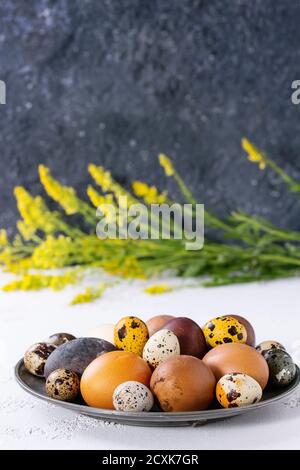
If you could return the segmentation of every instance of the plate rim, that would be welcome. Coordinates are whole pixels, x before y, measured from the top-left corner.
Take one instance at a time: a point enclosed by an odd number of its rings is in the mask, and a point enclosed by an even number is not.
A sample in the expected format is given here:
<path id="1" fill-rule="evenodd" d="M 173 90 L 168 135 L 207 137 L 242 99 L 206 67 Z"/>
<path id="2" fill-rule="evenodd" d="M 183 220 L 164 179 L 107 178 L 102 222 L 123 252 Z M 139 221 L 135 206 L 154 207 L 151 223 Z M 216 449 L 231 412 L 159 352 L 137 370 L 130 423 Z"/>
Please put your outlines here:
<path id="1" fill-rule="evenodd" d="M 37 392 L 24 382 L 19 373 L 20 369 L 25 364 L 22 357 L 16 364 L 14 368 L 14 376 L 19 386 L 28 393 L 37 398 L 55 405 L 83 414 L 114 421 L 128 420 L 129 419 L 136 421 L 142 419 L 149 422 L 176 421 L 202 421 L 229 417 L 250 411 L 259 409 L 275 403 L 287 398 L 295 392 L 300 383 L 300 369 L 296 363 L 297 374 L 293 382 L 289 388 L 276 396 L 267 399 L 260 402 L 242 407 L 213 409 L 198 411 L 176 412 L 126 412 L 100 408 L 91 407 L 87 405 L 64 401 L 57 400 Z M 38 379 L 43 380 L 43 377 L 35 377 Z"/>

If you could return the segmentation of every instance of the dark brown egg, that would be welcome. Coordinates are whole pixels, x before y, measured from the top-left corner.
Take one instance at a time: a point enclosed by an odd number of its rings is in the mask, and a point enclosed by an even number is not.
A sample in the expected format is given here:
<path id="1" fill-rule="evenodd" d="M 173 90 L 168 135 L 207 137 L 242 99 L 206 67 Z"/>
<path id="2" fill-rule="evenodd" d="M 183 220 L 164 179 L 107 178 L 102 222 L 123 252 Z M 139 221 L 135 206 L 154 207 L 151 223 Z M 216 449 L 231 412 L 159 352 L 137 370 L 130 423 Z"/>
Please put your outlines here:
<path id="1" fill-rule="evenodd" d="M 165 324 L 170 320 L 174 318 L 174 316 L 168 315 L 158 315 L 149 319 L 146 323 L 149 333 L 149 337 L 161 329 L 163 329 Z"/>
<path id="2" fill-rule="evenodd" d="M 203 333 L 200 327 L 197 323 L 190 319 L 185 317 L 179 317 L 171 320 L 165 324 L 164 328 L 173 332 L 179 341 L 180 347 L 180 353 L 184 355 L 188 355 L 197 357 L 201 359 L 207 351 L 206 341 Z"/>
<path id="3" fill-rule="evenodd" d="M 253 327 L 247 319 L 241 316 L 237 315 L 229 315 L 231 316 L 240 322 L 245 328 L 247 333 L 247 337 L 246 344 L 248 344 L 250 346 L 255 347 L 256 341 L 255 332 Z"/>
<path id="4" fill-rule="evenodd" d="M 212 372 L 200 359 L 191 356 L 182 355 L 172 357 L 158 366 L 153 373 L 150 384 L 151 389 L 157 398 L 162 410 L 168 412 L 194 411 L 207 409 L 213 400 L 215 391 L 216 380 Z"/>
<path id="5" fill-rule="evenodd" d="M 269 376 L 269 371 L 267 363 L 263 356 L 255 349 L 245 344 L 235 343 L 226 343 L 228 344 L 223 344 L 212 349 L 204 356 L 203 361 L 213 372 L 217 381 L 226 374 L 235 373 L 240 373 L 248 375 L 255 379 L 260 385 L 264 389 L 267 384 Z"/>

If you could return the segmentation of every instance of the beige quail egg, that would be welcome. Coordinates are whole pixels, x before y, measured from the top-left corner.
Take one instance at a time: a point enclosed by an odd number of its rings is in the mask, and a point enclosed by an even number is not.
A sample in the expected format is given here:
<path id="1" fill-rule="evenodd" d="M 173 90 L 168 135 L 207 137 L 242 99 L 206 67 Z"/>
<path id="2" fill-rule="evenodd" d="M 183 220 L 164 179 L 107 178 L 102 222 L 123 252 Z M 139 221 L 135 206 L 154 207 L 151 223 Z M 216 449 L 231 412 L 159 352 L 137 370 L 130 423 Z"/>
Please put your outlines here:
<path id="1" fill-rule="evenodd" d="M 269 340 L 261 342 L 257 347 L 256 345 L 256 350 L 262 354 L 263 356 L 271 350 L 278 349 L 285 351 L 285 347 L 280 343 L 278 341 L 270 340 Z"/>
<path id="2" fill-rule="evenodd" d="M 180 348 L 179 341 L 175 334 L 172 331 L 165 329 L 160 330 L 150 337 L 144 347 L 143 354 L 143 359 L 150 365 L 154 368 L 165 361 L 169 358 L 176 355 L 180 355 Z"/>
<path id="3" fill-rule="evenodd" d="M 42 377 L 44 376 L 44 370 L 45 364 L 48 358 L 52 352 L 56 349 L 55 345 L 48 343 L 40 342 L 42 343 L 36 343 L 31 346 L 27 350 L 24 355 L 24 364 L 26 368 L 31 374 Z"/>
<path id="4" fill-rule="evenodd" d="M 115 390 L 113 394 L 113 404 L 115 409 L 119 411 L 130 411 L 135 412 L 150 411 L 153 406 L 154 400 L 152 393 L 145 385 L 140 382 L 136 381 L 128 381 L 120 384 Z"/>
<path id="5" fill-rule="evenodd" d="M 46 381 L 46 391 L 48 395 L 52 398 L 63 401 L 73 401 L 77 396 L 79 392 L 80 388 L 80 382 L 79 378 L 77 374 L 67 369 L 57 369 L 51 373 L 48 377 Z"/>

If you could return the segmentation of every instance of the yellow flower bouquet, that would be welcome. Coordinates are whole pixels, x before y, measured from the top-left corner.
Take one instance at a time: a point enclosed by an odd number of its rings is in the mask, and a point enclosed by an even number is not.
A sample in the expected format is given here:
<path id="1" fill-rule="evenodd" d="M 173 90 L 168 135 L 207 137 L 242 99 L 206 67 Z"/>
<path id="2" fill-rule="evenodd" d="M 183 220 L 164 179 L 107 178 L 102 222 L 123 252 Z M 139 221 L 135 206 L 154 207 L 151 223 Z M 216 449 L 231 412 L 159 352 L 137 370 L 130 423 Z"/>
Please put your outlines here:
<path id="1" fill-rule="evenodd" d="M 25 188 L 17 186 L 14 191 L 21 220 L 17 221 L 17 235 L 9 242 L 5 229 L 0 231 L 0 262 L 5 270 L 15 274 L 17 278 L 3 287 L 3 291 L 22 290 L 36 290 L 44 288 L 60 289 L 81 279 L 86 269 L 100 269 L 115 276 L 146 279 L 159 275 L 167 269 L 182 277 L 203 278 L 201 282 L 205 287 L 297 276 L 300 272 L 300 233 L 280 229 L 264 219 L 236 211 L 223 220 L 205 209 L 205 241 L 203 249 L 198 251 L 187 251 L 183 241 L 175 238 L 139 239 L 99 239 L 95 231 L 97 220 L 96 208 L 101 207 L 106 220 L 118 216 L 118 202 L 126 196 L 129 206 L 141 202 L 145 204 L 174 204 L 166 190 L 160 191 L 156 187 L 140 181 L 133 181 L 130 192 L 113 179 L 111 173 L 100 166 L 90 164 L 88 170 L 94 183 L 87 186 L 87 197 L 90 203 L 79 198 L 74 188 L 64 186 L 52 176 L 50 170 L 43 165 L 39 165 L 39 176 L 47 197 L 53 200 L 59 206 L 57 210 L 50 210 L 44 197 L 31 195 Z M 300 192 L 300 184 L 292 178 L 273 161 L 246 139 L 242 139 L 242 146 L 251 162 L 256 163 L 262 171 L 268 167 L 280 176 L 292 192 Z M 160 154 L 159 162 L 166 176 L 174 179 L 182 193 L 183 201 L 193 205 L 197 202 L 168 157 Z M 99 297 L 110 283 L 102 284 L 88 288 L 73 300 L 73 304 L 94 300 Z M 146 291 L 153 294 L 172 291 L 172 287 L 164 285 L 148 287 Z M 74 215 L 83 220 L 77 227 L 68 221 L 68 216 Z M 63 268 L 62 272 L 45 273 L 44 270 L 55 270 Z"/>

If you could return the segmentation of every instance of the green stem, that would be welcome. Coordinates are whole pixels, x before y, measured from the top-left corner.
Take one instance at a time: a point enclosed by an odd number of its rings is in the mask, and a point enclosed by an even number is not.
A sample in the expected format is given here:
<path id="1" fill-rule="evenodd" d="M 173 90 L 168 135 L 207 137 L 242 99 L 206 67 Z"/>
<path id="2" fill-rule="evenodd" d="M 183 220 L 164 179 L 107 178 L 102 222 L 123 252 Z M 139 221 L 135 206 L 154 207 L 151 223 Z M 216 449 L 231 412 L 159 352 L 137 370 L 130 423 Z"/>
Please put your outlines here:
<path id="1" fill-rule="evenodd" d="M 292 192 L 300 192 L 300 184 L 298 181 L 291 177 L 281 168 L 272 160 L 266 157 L 265 158 L 265 159 L 268 165 L 272 168 L 275 173 L 277 173 L 286 184 Z"/>
<path id="2" fill-rule="evenodd" d="M 183 180 L 177 172 L 175 169 L 173 174 L 174 178 L 178 185 L 183 195 L 189 203 L 194 204 L 198 203 L 186 185 Z"/>

